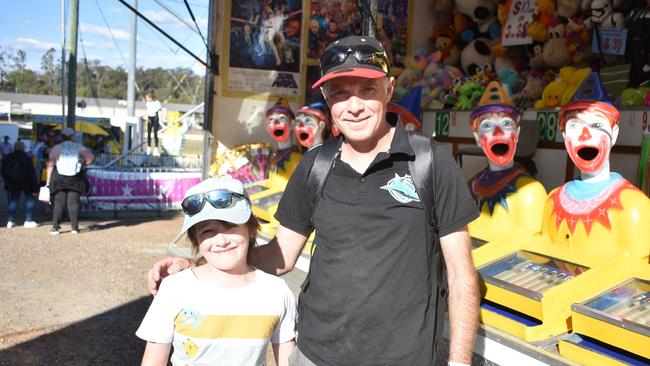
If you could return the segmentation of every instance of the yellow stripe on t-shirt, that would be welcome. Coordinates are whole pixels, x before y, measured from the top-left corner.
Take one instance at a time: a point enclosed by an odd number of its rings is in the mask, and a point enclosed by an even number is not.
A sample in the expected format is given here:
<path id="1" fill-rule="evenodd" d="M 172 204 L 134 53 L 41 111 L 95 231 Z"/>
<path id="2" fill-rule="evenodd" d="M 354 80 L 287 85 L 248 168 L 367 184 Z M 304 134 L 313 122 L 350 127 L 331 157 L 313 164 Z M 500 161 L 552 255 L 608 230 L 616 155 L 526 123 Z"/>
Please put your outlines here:
<path id="1" fill-rule="evenodd" d="M 184 321 L 183 317 L 179 315 L 175 321 L 175 332 L 190 337 L 214 339 L 224 338 L 237 339 L 265 339 L 270 338 L 279 319 L 278 315 L 208 315 L 204 317 L 199 321 L 195 321 L 191 323 Z"/>

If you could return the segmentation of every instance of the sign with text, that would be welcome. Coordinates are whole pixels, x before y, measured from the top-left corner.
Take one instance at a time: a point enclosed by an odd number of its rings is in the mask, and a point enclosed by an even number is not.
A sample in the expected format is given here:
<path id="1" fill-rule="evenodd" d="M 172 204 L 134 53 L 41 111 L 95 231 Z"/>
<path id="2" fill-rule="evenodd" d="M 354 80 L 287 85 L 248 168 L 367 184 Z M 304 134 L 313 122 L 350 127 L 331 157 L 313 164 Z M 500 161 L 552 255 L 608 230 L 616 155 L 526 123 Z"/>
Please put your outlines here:
<path id="1" fill-rule="evenodd" d="M 529 24 L 533 23 L 533 16 L 536 9 L 534 2 L 534 0 L 513 0 L 510 7 L 505 25 L 502 31 L 502 44 L 506 46 L 523 45 L 532 43 L 532 38 L 527 34 L 526 27 Z"/>
<path id="2" fill-rule="evenodd" d="M 450 112 L 446 111 L 436 113 L 435 124 L 435 136 L 449 136 L 450 118 Z"/>
<path id="3" fill-rule="evenodd" d="M 592 52 L 613 55 L 624 55 L 625 53 L 627 34 L 627 29 L 609 28 L 598 28 L 598 33 L 594 30 L 592 38 Z"/>
<path id="4" fill-rule="evenodd" d="M 540 137 L 540 141 L 545 141 L 554 142 L 558 135 L 559 126 L 558 115 L 556 111 L 541 111 L 537 113 L 537 119 L 539 127 Z"/>

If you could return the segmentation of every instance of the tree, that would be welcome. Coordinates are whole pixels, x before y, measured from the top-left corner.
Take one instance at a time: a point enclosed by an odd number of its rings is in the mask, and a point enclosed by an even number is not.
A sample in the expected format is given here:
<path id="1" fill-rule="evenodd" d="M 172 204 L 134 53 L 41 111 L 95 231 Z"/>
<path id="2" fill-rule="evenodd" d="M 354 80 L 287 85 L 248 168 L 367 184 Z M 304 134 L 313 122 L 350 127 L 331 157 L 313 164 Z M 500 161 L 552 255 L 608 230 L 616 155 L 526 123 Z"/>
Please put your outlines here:
<path id="1" fill-rule="evenodd" d="M 42 93 L 47 94 L 52 94 L 53 90 L 56 88 L 57 84 L 58 75 L 57 68 L 54 64 L 54 55 L 56 51 L 55 48 L 52 47 L 43 54 L 41 58 L 41 67 L 42 75 L 41 75 Z"/>

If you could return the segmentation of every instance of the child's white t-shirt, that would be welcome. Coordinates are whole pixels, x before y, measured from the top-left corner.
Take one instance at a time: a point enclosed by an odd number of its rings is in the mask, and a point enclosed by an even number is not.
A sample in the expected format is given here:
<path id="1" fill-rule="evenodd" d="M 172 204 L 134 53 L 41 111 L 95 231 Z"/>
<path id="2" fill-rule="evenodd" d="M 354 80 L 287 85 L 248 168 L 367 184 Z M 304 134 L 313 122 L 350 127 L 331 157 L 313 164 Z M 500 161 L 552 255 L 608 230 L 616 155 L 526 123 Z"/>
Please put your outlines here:
<path id="1" fill-rule="evenodd" d="M 162 281 L 160 288 L 136 333 L 139 338 L 151 342 L 172 344 L 174 349 L 171 358 L 172 365 L 264 365 L 268 343 L 285 343 L 295 338 L 296 306 L 295 298 L 283 279 L 267 274 L 260 270 L 255 270 L 255 278 L 251 283 L 239 288 L 223 288 L 201 282 L 189 268 L 177 274 L 169 276 Z"/>

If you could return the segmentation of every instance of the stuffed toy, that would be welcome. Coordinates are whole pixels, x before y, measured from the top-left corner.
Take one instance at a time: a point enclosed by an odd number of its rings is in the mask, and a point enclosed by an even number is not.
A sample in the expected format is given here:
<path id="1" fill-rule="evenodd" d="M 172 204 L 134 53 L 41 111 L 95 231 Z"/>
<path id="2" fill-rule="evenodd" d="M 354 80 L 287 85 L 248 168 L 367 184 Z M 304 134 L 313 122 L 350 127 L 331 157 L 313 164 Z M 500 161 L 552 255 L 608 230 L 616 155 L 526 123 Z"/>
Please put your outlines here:
<path id="1" fill-rule="evenodd" d="M 454 4 L 454 0 L 434 0 L 434 11 L 440 13 L 445 14 L 449 13 L 452 8 Z"/>
<path id="2" fill-rule="evenodd" d="M 496 16 L 497 8 L 496 0 L 464 0 L 462 1 L 456 1 L 456 5 L 461 13 L 465 14 L 474 21 L 477 26 L 478 34 L 479 37 L 485 37 L 493 41 L 500 39 L 500 23 Z"/>
<path id="3" fill-rule="evenodd" d="M 471 76 L 476 74 L 480 67 L 482 67 L 487 64 L 492 65 L 495 59 L 491 52 L 489 45 L 489 40 L 484 38 L 479 38 L 470 42 L 461 52 L 461 64 L 464 71 Z"/>
<path id="4" fill-rule="evenodd" d="M 420 79 L 422 74 L 420 70 L 413 68 L 405 68 L 400 74 L 397 79 L 395 83 L 394 93 L 396 97 L 400 98 L 407 94 L 412 87 L 417 84 Z"/>
<path id="5" fill-rule="evenodd" d="M 580 7 L 580 2 L 575 0 L 557 0 L 557 10 L 556 12 L 558 16 L 566 18 L 570 18 L 574 17 L 577 13 Z"/>
<path id="6" fill-rule="evenodd" d="M 535 109 L 553 108 L 559 106 L 561 98 L 567 86 L 566 82 L 561 78 L 557 78 L 557 79 L 549 83 L 544 89 L 541 100 L 535 101 Z"/>
<path id="7" fill-rule="evenodd" d="M 454 7 L 452 14 L 453 16 L 453 27 L 458 37 L 460 45 L 466 45 L 473 40 L 476 36 L 477 30 L 472 21 L 469 17 L 461 12 L 458 7 Z"/>
<path id="8" fill-rule="evenodd" d="M 644 106 L 645 98 L 644 94 L 638 89 L 632 88 L 628 88 L 623 91 L 620 98 L 622 107 L 640 107 Z"/>
<path id="9" fill-rule="evenodd" d="M 570 60 L 569 50 L 567 46 L 564 32 L 565 26 L 558 22 L 548 28 L 548 40 L 544 45 L 542 54 L 544 63 L 553 68 L 560 68 L 569 64 Z"/>
<path id="10" fill-rule="evenodd" d="M 458 99 L 456 103 L 456 109 L 461 110 L 468 110 L 473 108 L 480 99 L 485 89 L 483 85 L 471 80 L 466 80 L 460 88 Z"/>
<path id="11" fill-rule="evenodd" d="M 501 0 L 498 2 L 497 9 L 497 17 L 502 27 L 505 26 L 509 12 L 512 0 Z"/>
<path id="12" fill-rule="evenodd" d="M 544 80 L 538 77 L 528 77 L 526 84 L 518 95 L 516 103 L 520 108 L 525 108 L 534 106 L 534 101 L 540 99 L 542 96 L 546 83 Z"/>
<path id="13" fill-rule="evenodd" d="M 619 12 L 614 12 L 611 1 L 609 0 L 595 0 L 591 2 L 591 16 L 587 17 L 584 22 L 586 29 L 592 29 L 595 24 L 602 27 L 609 28 L 624 28 L 624 15 Z"/>
<path id="14" fill-rule="evenodd" d="M 643 105 L 646 107 L 650 107 L 650 89 L 646 88 L 642 88 L 638 89 L 644 94 L 644 100 Z"/>
<path id="15" fill-rule="evenodd" d="M 560 100 L 560 105 L 564 105 L 569 102 L 575 93 L 582 83 L 591 73 L 591 69 L 589 67 L 578 69 L 574 69 L 576 68 L 568 66 L 560 69 L 560 75 L 562 79 L 566 81 L 566 88 Z"/>
<path id="16" fill-rule="evenodd" d="M 458 42 L 457 35 L 452 27 L 448 26 L 441 26 L 443 27 L 438 27 L 434 30 L 432 39 L 436 50 L 440 53 L 439 59 L 446 65 L 455 65 L 459 62 L 460 56 L 460 50 L 457 44 Z"/>

